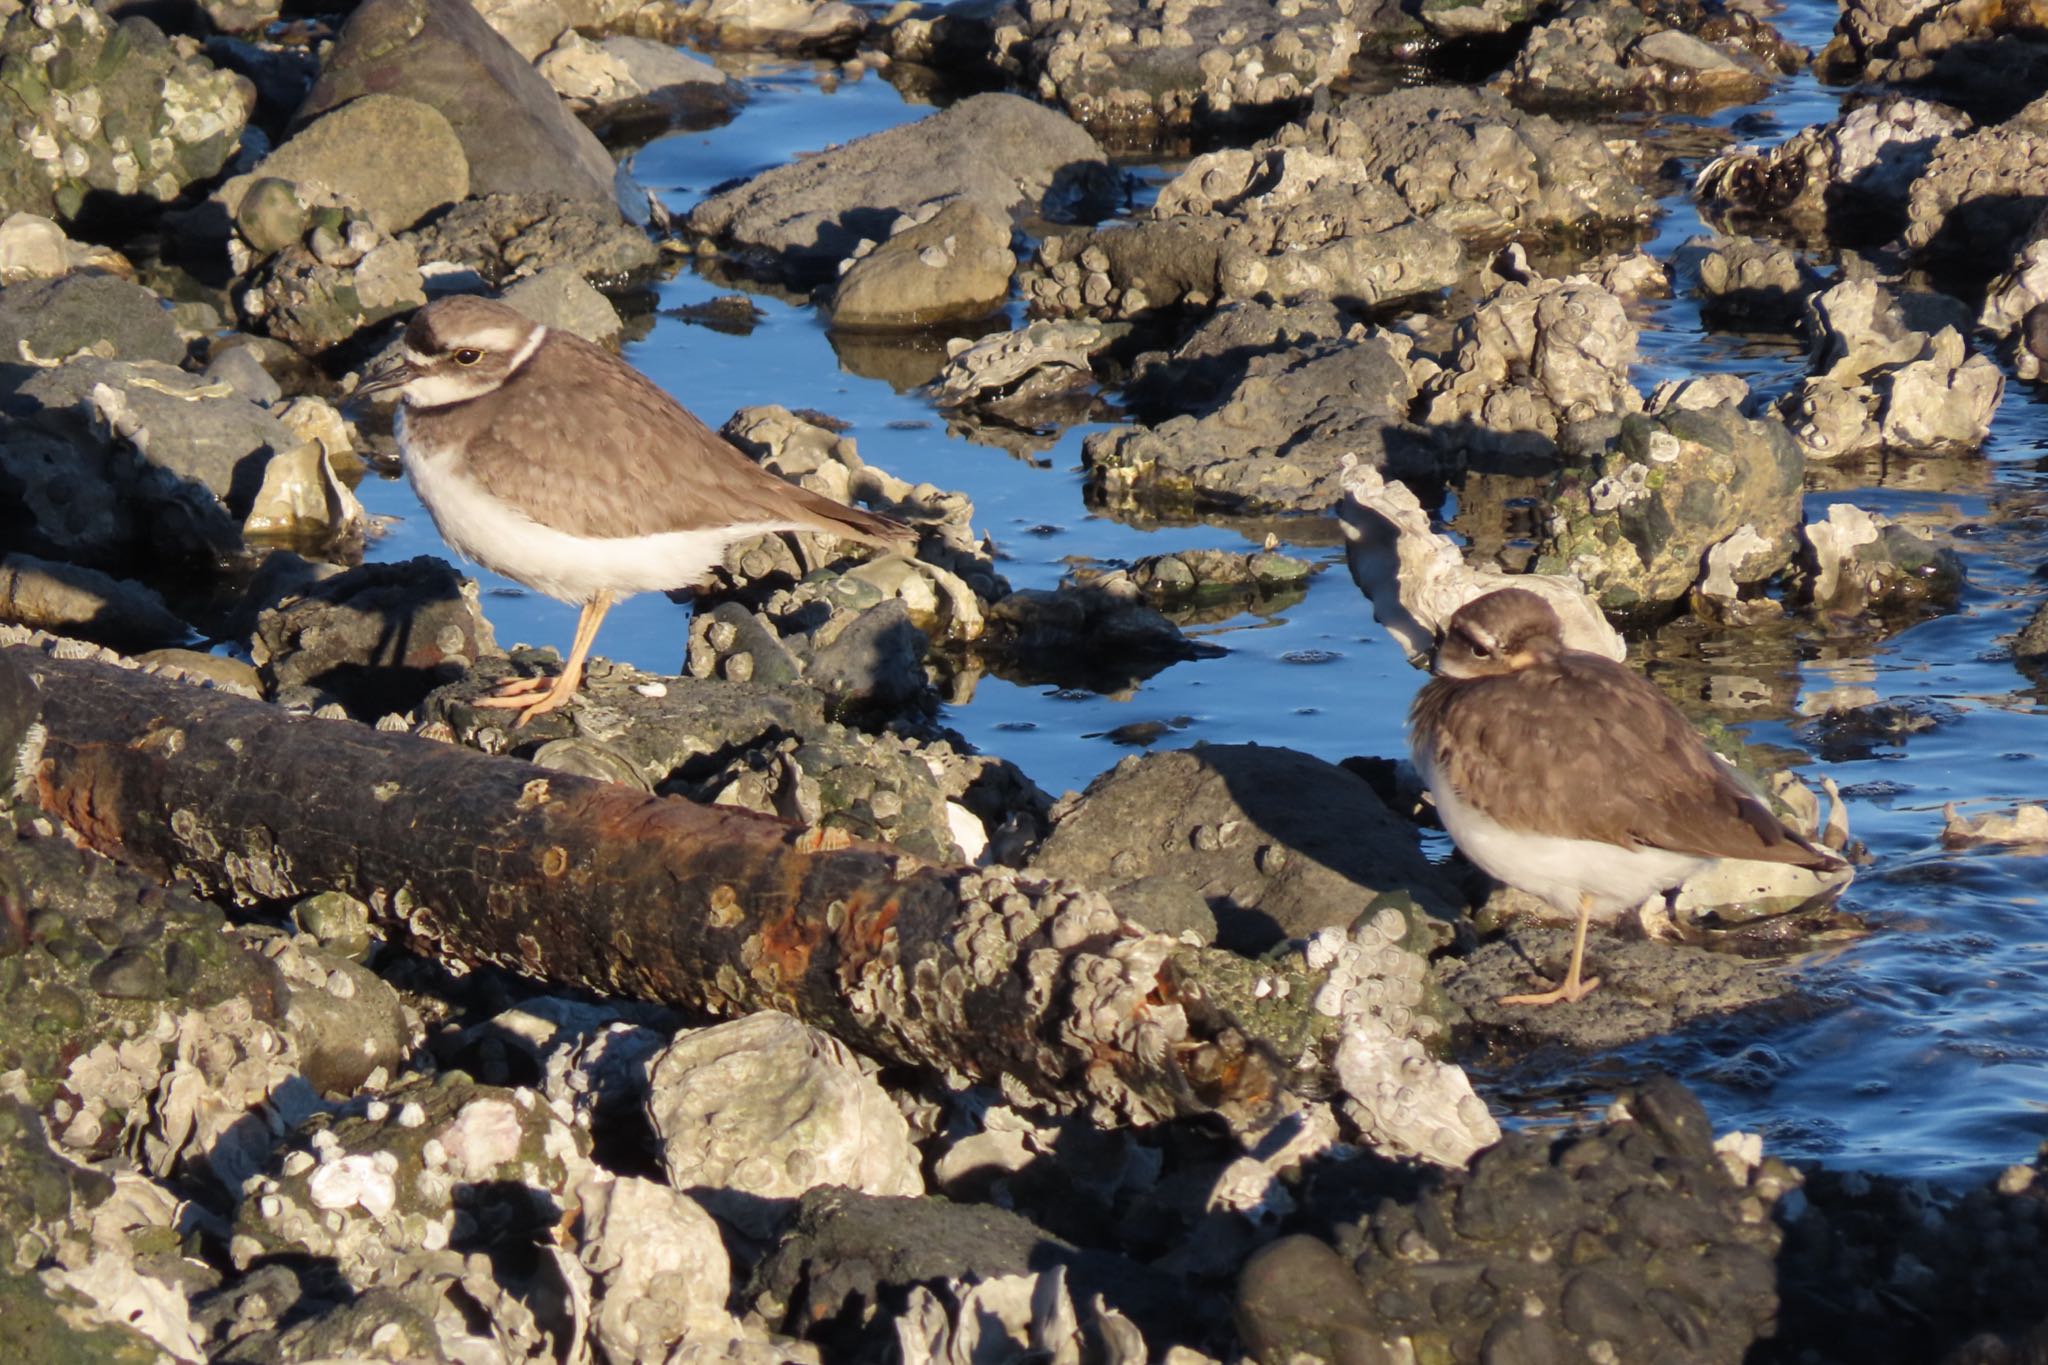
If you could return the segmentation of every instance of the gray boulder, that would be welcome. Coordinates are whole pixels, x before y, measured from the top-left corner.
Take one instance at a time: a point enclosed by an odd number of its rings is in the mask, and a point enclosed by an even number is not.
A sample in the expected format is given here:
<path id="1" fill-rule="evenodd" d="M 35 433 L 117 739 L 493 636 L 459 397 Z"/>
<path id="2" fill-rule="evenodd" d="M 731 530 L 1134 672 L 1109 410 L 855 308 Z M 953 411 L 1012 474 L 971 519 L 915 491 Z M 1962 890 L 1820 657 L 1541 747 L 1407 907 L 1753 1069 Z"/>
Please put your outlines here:
<path id="1" fill-rule="evenodd" d="M 489 194 L 456 205 L 425 225 L 402 234 L 399 239 L 412 247 L 423 267 L 443 262 L 472 270 L 490 285 L 499 286 L 555 268 L 568 268 L 592 280 L 618 280 L 654 265 L 659 255 L 645 232 L 621 220 L 613 205 L 551 194 Z"/>
<path id="2" fill-rule="evenodd" d="M 249 175 L 236 177 L 223 186 L 219 196 L 232 217 L 238 212 L 244 193 L 256 179 L 271 177 L 295 183 L 302 197 L 311 198 L 310 191 L 323 190 L 360 209 L 382 232 L 393 233 L 412 226 L 434 209 L 466 199 L 470 192 L 469 164 L 462 145 L 448 119 L 432 103 L 375 92 L 355 99 L 313 120 L 262 161 Z"/>
<path id="3" fill-rule="evenodd" d="M 1951 137 L 1939 144 L 1909 191 L 1905 244 L 1924 262 L 1947 264 L 1977 275 L 1986 274 L 2008 261 L 2048 205 L 2048 126 L 2017 121 Z"/>
<path id="4" fill-rule="evenodd" d="M 0 289 L 0 355 L 7 363 L 60 361 L 85 350 L 105 358 L 156 362 L 177 367 L 185 360 L 187 348 L 161 298 L 140 285 L 106 275 L 78 274 L 48 280 L 26 281 Z"/>
<path id="5" fill-rule="evenodd" d="M 134 650 L 186 640 L 192 633 L 189 626 L 172 613 L 154 590 L 139 582 L 117 579 L 88 567 L 48 561 L 18 552 L 0 558 L 0 621 Z"/>
<path id="6" fill-rule="evenodd" d="M 569 113 L 547 82 L 463 0 L 366 0 L 351 13 L 326 58 L 321 77 L 294 117 L 299 126 L 371 92 L 403 97 L 433 106 L 446 118 L 468 159 L 470 193 L 555 194 L 614 208 L 614 165 L 598 139 Z"/>
<path id="7" fill-rule="evenodd" d="M 927 205 L 898 224 L 888 238 L 866 254 L 856 255 L 840 279 L 830 306 L 835 327 L 881 329 L 917 328 L 941 322 L 983 317 L 996 310 L 1007 296 L 1016 260 L 1010 249 L 1011 230 L 1008 218 L 970 200 L 956 199 L 941 205 Z"/>
<path id="8" fill-rule="evenodd" d="M 1208 745 L 1129 758 L 1056 810 L 1054 831 L 1031 861 L 1036 871 L 1114 890 L 1127 883 L 1162 875 L 1185 882 L 1206 900 L 1216 916 L 1218 945 L 1254 955 L 1283 939 L 1306 937 L 1325 927 L 1347 927 L 1382 895 L 1404 899 L 1427 913 L 1408 915 L 1409 948 L 1422 952 L 1449 939 L 1448 917 L 1463 900 L 1422 855 L 1413 827 L 1389 810 L 1365 781 L 1336 766 L 1297 751 L 1251 745 Z"/>
<path id="9" fill-rule="evenodd" d="M 1535 29 L 1497 85 L 1523 106 L 1710 110 L 1761 99 L 1777 77 L 1797 69 L 1803 53 L 1761 21 L 1742 26 L 1700 4 L 1672 4 L 1651 12 L 1623 0 L 1582 0 Z"/>
<path id="10" fill-rule="evenodd" d="M 920 121 L 871 135 L 770 170 L 695 207 L 689 218 L 690 230 L 773 258 L 782 270 L 795 277 L 823 278 L 864 239 L 882 239 L 899 216 L 935 200 L 957 197 L 972 201 L 1005 222 L 1018 210 L 1040 208 L 1051 195 L 1107 185 L 1109 171 L 1093 138 L 1069 119 L 1019 96 L 983 93 Z"/>

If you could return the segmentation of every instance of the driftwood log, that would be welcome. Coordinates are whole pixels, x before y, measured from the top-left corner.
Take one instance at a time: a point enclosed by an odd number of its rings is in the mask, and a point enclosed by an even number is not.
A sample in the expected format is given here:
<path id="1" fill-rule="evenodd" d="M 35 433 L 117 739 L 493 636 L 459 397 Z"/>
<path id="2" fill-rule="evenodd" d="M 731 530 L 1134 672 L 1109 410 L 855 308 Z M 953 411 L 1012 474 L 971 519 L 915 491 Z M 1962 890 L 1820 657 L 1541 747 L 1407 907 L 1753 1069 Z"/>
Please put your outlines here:
<path id="1" fill-rule="evenodd" d="M 66 826 L 76 840 L 163 879 L 182 878 L 246 904 L 281 903 L 321 890 L 361 897 L 420 946 L 459 962 L 497 964 L 558 983 L 720 1014 L 782 1009 L 883 1060 L 1021 1087 L 1043 1099 L 1133 1121 L 1210 1111 L 1255 1124 L 1300 1079 L 1272 1059 L 1304 1057 L 1317 1022 L 1305 980 L 1291 1008 L 1263 1008 L 1257 1037 L 1211 1000 L 1248 993 L 1271 968 L 1132 929 L 1094 892 L 969 868 L 932 866 L 879 844 L 818 850 L 800 827 L 758 814 L 663 797 L 353 722 L 317 719 L 86 657 L 96 650 L 0 647 L 0 789 Z"/>

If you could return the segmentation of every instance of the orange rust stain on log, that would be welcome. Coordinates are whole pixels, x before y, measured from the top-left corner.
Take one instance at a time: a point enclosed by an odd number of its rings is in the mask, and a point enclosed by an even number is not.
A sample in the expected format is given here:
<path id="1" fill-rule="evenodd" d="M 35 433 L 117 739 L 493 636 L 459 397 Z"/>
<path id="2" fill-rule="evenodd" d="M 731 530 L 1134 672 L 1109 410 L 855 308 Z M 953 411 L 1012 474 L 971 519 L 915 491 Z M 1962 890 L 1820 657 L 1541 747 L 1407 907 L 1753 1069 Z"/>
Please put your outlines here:
<path id="1" fill-rule="evenodd" d="M 845 899 L 845 918 L 837 936 L 847 957 L 864 961 L 880 953 L 887 939 L 888 933 L 900 916 L 902 907 L 900 895 L 891 892 L 870 906 L 870 893 L 856 892 Z"/>
<path id="2" fill-rule="evenodd" d="M 119 849 L 124 842 L 119 793 L 119 763 L 108 758 L 100 746 L 89 746 L 76 750 L 61 782 L 57 761 L 45 758 L 36 770 L 37 800 L 42 809 L 59 819 L 96 851 L 109 852 Z"/>
<path id="3" fill-rule="evenodd" d="M 540 866 L 544 876 L 551 879 L 559 877 L 568 869 L 569 857 L 567 851 L 559 845 L 553 845 L 546 849 L 542 856 Z"/>

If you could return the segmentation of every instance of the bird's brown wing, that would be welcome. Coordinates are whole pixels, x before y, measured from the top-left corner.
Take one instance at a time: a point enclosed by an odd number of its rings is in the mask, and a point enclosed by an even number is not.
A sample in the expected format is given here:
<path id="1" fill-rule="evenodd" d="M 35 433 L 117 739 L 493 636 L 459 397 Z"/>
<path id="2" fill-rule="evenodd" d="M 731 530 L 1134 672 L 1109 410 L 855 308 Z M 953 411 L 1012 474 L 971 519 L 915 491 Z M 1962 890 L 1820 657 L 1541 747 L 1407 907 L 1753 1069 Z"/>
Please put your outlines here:
<path id="1" fill-rule="evenodd" d="M 1433 736 L 1437 769 L 1467 803 L 1504 825 L 1538 833 L 1706 856 L 1760 859 L 1826 870 L 1842 864 L 1788 828 L 1714 756 L 1678 710 L 1651 684 L 1617 661 L 1570 650 L 1556 659 L 1502 676 L 1465 680 L 1434 679 L 1417 699 L 1413 719 L 1417 734 Z"/>
<path id="2" fill-rule="evenodd" d="M 552 330 L 535 355 L 488 399 L 436 413 L 438 429 L 460 436 L 468 472 L 485 490 L 543 524 L 584 537 L 630 537 L 761 522 L 782 529 L 816 530 L 878 546 L 909 541 L 914 534 L 900 522 L 839 503 L 784 480 L 755 464 L 630 365 L 572 334 Z"/>

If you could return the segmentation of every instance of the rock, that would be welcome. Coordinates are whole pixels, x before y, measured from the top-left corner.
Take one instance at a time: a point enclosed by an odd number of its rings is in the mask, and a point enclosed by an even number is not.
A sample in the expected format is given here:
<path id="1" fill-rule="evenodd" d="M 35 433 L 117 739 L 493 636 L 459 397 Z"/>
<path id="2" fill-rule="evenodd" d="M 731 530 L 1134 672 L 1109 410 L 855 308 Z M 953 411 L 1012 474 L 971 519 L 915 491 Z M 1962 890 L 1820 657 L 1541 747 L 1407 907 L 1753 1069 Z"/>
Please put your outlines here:
<path id="1" fill-rule="evenodd" d="M 253 545 L 298 547 L 311 555 L 327 552 L 363 534 L 367 517 L 360 503 L 337 475 L 324 443 L 310 440 L 273 456 L 265 467 L 263 480 L 242 527 L 244 538 Z"/>
<path id="2" fill-rule="evenodd" d="M 504 291 L 500 299 L 542 325 L 567 331 L 600 345 L 617 344 L 625 327 L 614 305 L 576 270 L 556 265 L 524 278 Z"/>
<path id="3" fill-rule="evenodd" d="M 1149 6 L 1129 0 L 1080 8 L 1049 6 L 1004 13 L 988 44 L 996 62 L 1014 82 L 1033 89 L 1099 135 L 1127 146 L 1145 146 L 1163 137 L 1262 127 L 1308 104 L 1310 98 L 1347 72 L 1370 27 L 1389 36 L 1418 36 L 1415 23 L 1390 5 L 1373 11 L 1314 0 L 1302 0 L 1288 9 L 1234 0 L 1212 5 Z"/>
<path id="4" fill-rule="evenodd" d="M 304 198 L 309 189 L 321 190 L 360 210 L 381 231 L 389 235 L 413 226 L 437 208 L 462 201 L 470 194 L 470 170 L 464 147 L 448 119 L 434 104 L 392 94 L 368 93 L 313 119 L 258 164 L 253 172 L 229 180 L 217 194 L 231 216 L 238 214 L 247 188 L 258 179 L 275 178 L 295 184 Z"/>
<path id="5" fill-rule="evenodd" d="M 232 656 L 203 653 L 193 649 L 163 648 L 148 651 L 134 656 L 145 672 L 164 673 L 209 684 L 217 689 L 254 700 L 262 700 L 261 680 L 254 667 Z"/>
<path id="6" fill-rule="evenodd" d="M 1737 149 L 1706 164 L 1696 180 L 1703 207 L 1715 215 L 1733 219 L 1729 231 L 1741 231 L 1746 223 L 1762 219 L 1783 221 L 1849 245 L 1889 240 L 1905 228 L 1909 190 L 1944 140 L 1973 126 L 1968 117 L 1946 106 L 1892 93 L 1852 109 L 1833 122 L 1807 127 L 1765 153 L 1752 148 Z"/>
<path id="7" fill-rule="evenodd" d="M 424 557 L 400 563 L 366 564 L 326 580 L 260 614 L 251 653 L 273 698 L 318 706 L 332 699 L 366 722 L 414 708 L 431 690 L 467 673 L 482 656 L 496 652 L 495 639 L 479 608 L 476 584 L 441 560 Z"/>
<path id="8" fill-rule="evenodd" d="M 289 241 L 266 261 L 237 299 L 244 317 L 271 336 L 312 357 L 346 342 L 368 327 L 425 305 L 423 278 L 414 248 L 407 240 L 389 237 L 367 219 L 330 208 L 311 213 L 312 228 L 302 239 Z M 244 201 L 245 210 L 257 194 L 253 189 Z"/>
<path id="9" fill-rule="evenodd" d="M 1961 332 L 1950 325 L 1931 335 L 1912 329 L 1890 294 L 1871 278 L 1846 279 L 1808 300 L 1806 330 L 1812 340 L 1808 377 L 1781 402 L 1779 411 L 1810 459 L 1834 459 L 1873 450 L 1929 454 L 1976 448 L 1984 440 L 2004 389 L 2003 375 L 1989 357 L 1970 353 Z"/>
<path id="10" fill-rule="evenodd" d="M 765 1011 L 730 1023 L 683 1033 L 653 1061 L 648 1114 L 661 1144 L 663 1166 L 672 1187 L 692 1192 L 716 1214 L 761 1238 L 780 1220 L 777 1203 L 820 1186 L 844 1186 L 870 1195 L 918 1195 L 924 1192 L 919 1161 L 903 1119 L 888 1096 L 840 1043 L 786 1015 Z"/>
<path id="11" fill-rule="evenodd" d="M 1746 14 L 1742 23 L 1729 13 L 1694 2 L 1647 11 L 1620 0 L 1580 3 L 1535 28 L 1495 86 L 1525 107 L 1682 109 L 1704 111 L 1761 100 L 1777 76 L 1797 70 L 1806 54 L 1777 35 L 1767 24 Z"/>
<path id="12" fill-rule="evenodd" d="M 849 53 L 868 26 L 861 10 L 840 0 L 674 0 L 675 8 L 664 16 L 663 26 L 689 34 L 712 48 L 767 51 L 809 55 L 841 55 Z"/>
<path id="13" fill-rule="evenodd" d="M 724 1339 L 740 1335 L 739 1325 L 726 1310 L 732 1268 L 717 1224 L 698 1202 L 679 1190 L 636 1176 L 586 1180 L 574 1193 L 584 1222 L 577 1254 L 580 1264 L 599 1279 L 602 1293 L 591 1330 L 610 1361 L 654 1364 L 671 1359 L 671 1351 L 686 1340 Z"/>
<path id="14" fill-rule="evenodd" d="M 351 1096 L 374 1078 L 382 1082 L 398 1075 L 414 1041 L 397 992 L 369 969 L 343 956 L 294 944 L 271 956 L 281 969 L 286 985 L 285 1026 L 297 1044 L 301 1076 L 319 1093 L 341 1097 Z"/>
<path id="15" fill-rule="evenodd" d="M 1006 595 L 991 608 L 983 649 L 1001 660 L 1004 675 L 1039 685 L 1080 686 L 1103 691 L 1123 690 L 1174 662 L 1218 656 L 1220 649 L 1193 641 L 1141 597 L 1128 581 L 1115 591 L 1098 584 L 1068 583 L 1055 590 L 1020 590 Z"/>
<path id="16" fill-rule="evenodd" d="M 1766 1162 L 1732 1177 L 1697 1100 L 1674 1082 L 1656 1079 L 1627 1094 L 1598 1132 L 1553 1140 L 1518 1132 L 1408 1200 L 1383 1200 L 1369 1217 L 1339 1228 L 1335 1239 L 1360 1291 L 1330 1298 L 1323 1314 L 1304 1312 L 1300 1282 L 1277 1274 L 1269 1261 L 1254 1262 L 1240 1280 L 1236 1310 L 1250 1340 L 1299 1344 L 1304 1337 L 1360 1346 L 1359 1361 L 1408 1359 L 1439 1348 L 1447 1359 L 1507 1362 L 1577 1358 L 1601 1341 L 1621 1360 L 1682 1359 L 1733 1364 L 1776 1325 L 1773 1261 L 1781 1239 L 1768 1208 L 1798 1177 L 1781 1162 Z M 1265 1254 L 1317 1281 L 1334 1278 L 1328 1261 L 1295 1248 Z M 1532 1246 L 1566 1253 L 1531 1257 Z"/>
<path id="17" fill-rule="evenodd" d="M 2014 340 L 2015 369 L 2021 379 L 2031 381 L 2041 376 L 2041 357 L 2036 348 L 2048 339 L 2048 312 L 2042 309 L 2048 302 L 2048 211 L 2044 211 L 2018 244 L 2009 265 L 1989 285 L 1976 323 L 1989 333 Z"/>
<path id="18" fill-rule="evenodd" d="M 2042 603 L 2014 639 L 2013 654 L 2016 664 L 2032 678 L 2048 672 L 2048 603 Z"/>
<path id="19" fill-rule="evenodd" d="M 483 0 L 474 7 L 494 31 L 506 39 L 526 62 L 535 63 L 568 32 L 570 22 L 557 0 Z"/>
<path id="20" fill-rule="evenodd" d="M 1096 572 L 1076 570 L 1076 578 L 1083 583 L 1099 583 L 1113 590 L 1119 582 L 1129 582 L 1151 602 L 1168 607 L 1184 607 L 1220 601 L 1241 602 L 1269 595 L 1300 591 L 1319 566 L 1273 550 L 1246 552 L 1198 549 L 1141 558 L 1124 569 Z"/>
<path id="21" fill-rule="evenodd" d="M 78 0 L 46 0 L 14 9 L 0 32 L 0 62 L 16 73 L 10 86 L 11 137 L 0 145 L 0 202 L 11 212 L 31 212 L 70 222 L 88 210 L 91 197 L 139 197 L 164 205 L 178 198 L 187 186 L 216 174 L 234 151 L 250 112 L 247 88 L 240 78 L 183 52 L 145 19 L 117 23 Z"/>
<path id="22" fill-rule="evenodd" d="M 1218 933 L 1218 918 L 1204 896 L 1186 880 L 1170 872 L 1140 877 L 1117 886 L 1111 895 L 1118 915 L 1148 930 L 1178 938 L 1189 935 L 1202 944 L 1215 944 Z"/>
<path id="23" fill-rule="evenodd" d="M 371 912 L 367 905 L 344 892 L 326 891 L 304 898 L 292 907 L 290 919 L 299 932 L 309 935 L 326 951 L 349 961 L 360 963 L 368 956 L 374 941 L 370 928 Z"/>
<path id="24" fill-rule="evenodd" d="M 1015 258 L 1011 253 L 1009 220 L 968 199 L 956 199 L 941 205 L 927 205 L 907 217 L 872 252 L 854 257 L 841 276 L 830 303 L 834 326 L 859 329 L 901 329 L 982 317 L 997 310 L 1008 295 Z"/>
<path id="25" fill-rule="evenodd" d="M 371 92 L 416 100 L 434 107 L 446 118 L 467 157 L 469 194 L 557 195 L 607 210 L 616 222 L 613 163 L 598 140 L 567 111 L 544 79 L 467 4 L 456 0 L 367 0 L 352 11 L 325 59 L 322 75 L 295 118 L 300 125 Z"/>
<path id="26" fill-rule="evenodd" d="M 1244 745 L 1207 745 L 1126 758 L 1057 815 L 1052 833 L 1031 863 L 1038 871 L 1109 889 L 1155 874 L 1176 877 L 1204 896 L 1217 918 L 1219 946 L 1256 955 L 1286 937 L 1305 937 L 1321 928 L 1348 925 L 1382 895 L 1401 898 L 1425 912 L 1412 916 L 1412 949 L 1423 951 L 1449 932 L 1447 919 L 1461 899 L 1421 855 L 1412 828 L 1387 809 L 1366 783 L 1333 765 L 1291 750 Z"/>
<path id="27" fill-rule="evenodd" d="M 27 212 L 13 212 L 0 222 L 0 286 L 12 285 L 25 280 L 57 278 L 79 270 L 94 270 L 126 278 L 133 275 L 133 266 L 117 252 L 109 248 L 71 240 L 57 224 L 47 217 Z"/>
<path id="28" fill-rule="evenodd" d="M 1008 402 L 1029 403 L 1094 385 L 1090 356 L 1106 337 L 1103 328 L 1090 321 L 1035 321 L 1016 331 L 997 332 L 974 342 L 960 337 L 948 343 L 949 355 L 943 370 L 927 389 L 935 403 L 942 408 L 1000 405 Z"/>
<path id="29" fill-rule="evenodd" d="M 982 93 L 914 123 L 873 134 L 775 168 L 703 201 L 689 215 L 689 229 L 732 247 L 772 256 L 781 272 L 800 279 L 823 277 L 864 238 L 880 238 L 898 217 L 934 200 L 964 197 L 1004 222 L 1019 208 L 1038 209 L 1050 198 L 1100 191 L 1109 176 L 1100 150 L 1085 132 L 1063 117 L 1014 95 Z"/>
<path id="30" fill-rule="evenodd" d="M 361 1109 L 295 1135 L 283 1162 L 255 1181 L 238 1209 L 228 1256 L 243 1271 L 260 1258 L 279 1255 L 327 1257 L 351 1287 L 366 1290 L 454 1244 L 481 1247 L 530 1243 L 561 1219 L 571 1188 L 588 1174 L 588 1137 L 529 1091 L 480 1086 L 458 1072 L 401 1082 Z"/>
<path id="31" fill-rule="evenodd" d="M 1299 1233 L 1268 1244 L 1245 1262 L 1237 1287 L 1238 1328 L 1246 1350 L 1254 1359 L 1273 1365 L 1305 1357 L 1363 1365 L 1394 1365 L 1402 1357 L 1346 1262 L 1325 1242 Z"/>
<path id="32" fill-rule="evenodd" d="M 1698 579 L 1710 548 L 1744 532 L 1748 552 L 1728 568 L 1738 586 L 1759 586 L 1792 561 L 1798 547 L 1805 458 L 1779 422 L 1745 417 L 1732 405 L 1708 409 L 1671 408 L 1654 416 L 1633 416 L 1622 422 L 1620 435 L 1587 465 L 1567 468 L 1553 484 L 1545 502 L 1553 510 L 1534 567 L 1540 573 L 1568 573 L 1578 578 L 1609 613 L 1644 613 L 1683 599 Z"/>
<path id="33" fill-rule="evenodd" d="M 116 579 L 92 568 L 43 560 L 17 551 L 0 558 L 0 621 L 82 638 L 131 651 L 190 638 L 192 628 L 173 614 L 154 590 L 137 582 Z"/>
<path id="34" fill-rule="evenodd" d="M 747 98 L 745 87 L 711 64 L 668 45 L 638 37 L 614 36 L 592 41 L 572 32 L 563 35 L 536 65 L 540 73 L 594 131 L 609 138 L 649 136 L 669 128 L 706 129 L 728 122 Z"/>
<path id="35" fill-rule="evenodd" d="M 881 1198 L 842 1188 L 822 1187 L 803 1194 L 777 1246 L 755 1268 L 740 1298 L 747 1308 L 783 1330 L 817 1333 L 828 1360 L 863 1357 L 859 1334 L 868 1333 L 870 1346 L 893 1345 L 894 1327 L 887 1317 L 851 1311 L 858 1304 L 897 1301 L 913 1283 L 980 1282 L 1063 1266 L 1068 1287 L 1083 1301 L 1096 1294 L 1164 1338 L 1172 1321 L 1184 1330 L 1200 1296 L 1189 1296 L 1180 1281 L 1120 1256 L 1078 1249 L 1010 1211 L 989 1205 L 956 1204 L 940 1198 Z"/>
<path id="36" fill-rule="evenodd" d="M 2014 123 L 1959 133 L 1940 142 L 1910 189 L 1904 242 L 1920 262 L 1943 265 L 1975 275 L 1988 273 L 2012 258 L 2016 248 L 2048 205 L 2048 127 L 2027 123 Z"/>
<path id="37" fill-rule="evenodd" d="M 1690 239 L 1680 247 L 1675 261 L 1679 269 L 1694 274 L 1704 314 L 1716 325 L 1767 327 L 1790 332 L 1802 319 L 1805 297 L 1821 288 L 1821 277 L 1793 248 L 1756 238 L 1699 238 Z"/>
<path id="38" fill-rule="evenodd" d="M 1425 414 L 1430 424 L 1453 427 L 1465 448 L 1475 445 L 1475 429 L 1490 436 L 1480 448 L 1549 456 L 1568 427 L 1602 418 L 1622 417 L 1641 411 L 1642 399 L 1629 381 L 1629 370 L 1636 358 L 1637 332 L 1620 299 L 1589 279 L 1538 279 L 1528 283 L 1508 281 L 1457 325 L 1443 369 L 1424 387 Z"/>
<path id="39" fill-rule="evenodd" d="M 1965 583 L 1963 563 L 1956 552 L 1882 515 L 1839 501 L 1829 506 L 1827 519 L 1802 526 L 1802 564 L 1811 605 L 1822 610 L 1856 615 L 1919 605 L 1952 607 Z"/>
<path id="40" fill-rule="evenodd" d="M 1396 477 L 1440 476 L 1440 458 L 1406 422 L 1414 392 L 1399 349 L 1382 333 L 1357 341 L 1315 342 L 1251 358 L 1229 396 L 1195 415 L 1174 416 L 1151 427 L 1126 427 L 1088 436 L 1082 447 L 1093 491 L 1110 505 L 1197 509 L 1241 516 L 1282 511 L 1322 511 L 1337 501 L 1345 458 L 1351 455 Z"/>
<path id="41" fill-rule="evenodd" d="M 263 364 L 258 352 L 250 346 L 244 345 L 222 349 L 208 363 L 201 376 L 210 384 L 225 384 L 239 397 L 262 407 L 280 402 L 284 396 L 282 386 Z"/>
<path id="42" fill-rule="evenodd" d="M 1069 236 L 1048 236 L 1023 283 L 1024 293 L 1041 313 L 1134 316 L 1153 309 L 1253 300 L 1281 304 L 1331 298 L 1358 309 L 1447 290 L 1463 273 L 1464 253 L 1453 233 L 1421 220 L 1402 195 L 1355 155 L 1335 154 L 1319 144 L 1288 145 L 1285 132 L 1251 149 L 1213 152 L 1197 158 L 1162 191 L 1149 213 L 1135 222 Z"/>
<path id="43" fill-rule="evenodd" d="M 1831 82 L 1907 85 L 1968 109 L 1979 118 L 1996 121 L 2012 114 L 2043 90 L 2044 56 L 2026 36 L 2040 27 L 2037 5 L 1989 8 L 1948 0 L 1845 0 L 1833 38 L 1815 60 L 1816 71 Z"/>
<path id="44" fill-rule="evenodd" d="M 810 685 L 819 689 L 837 711 L 893 713 L 910 708 L 937 709 L 923 663 L 929 642 L 913 623 L 908 608 L 900 598 L 875 605 L 846 621 L 826 640 L 812 639 L 805 676 Z"/>
<path id="45" fill-rule="evenodd" d="M 474 271 L 486 284 L 496 288 L 551 268 L 568 268 L 590 280 L 619 281 L 656 263 L 658 253 L 644 232 L 619 220 L 615 211 L 594 203 L 545 194 L 523 195 L 494 194 L 460 203 L 425 226 L 404 234 L 401 239 L 411 244 L 424 268 L 443 263 Z"/>
<path id="46" fill-rule="evenodd" d="M 243 554 L 240 527 L 271 455 L 299 444 L 294 434 L 269 412 L 199 378 L 161 363 L 79 359 L 29 375 L 10 400 L 26 432 L 0 446 L 0 472 L 18 485 L 25 522 L 22 544 L 51 556 L 116 569 L 138 555 L 153 553 L 210 566 Z"/>
<path id="47" fill-rule="evenodd" d="M 161 299 L 145 287 L 104 275 L 80 274 L 11 284 L 0 290 L 0 364 L 49 364 L 85 352 L 106 359 L 149 361 L 176 367 L 184 362 L 187 349 Z"/>

